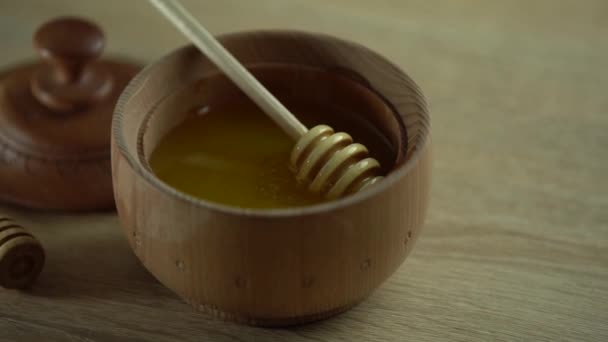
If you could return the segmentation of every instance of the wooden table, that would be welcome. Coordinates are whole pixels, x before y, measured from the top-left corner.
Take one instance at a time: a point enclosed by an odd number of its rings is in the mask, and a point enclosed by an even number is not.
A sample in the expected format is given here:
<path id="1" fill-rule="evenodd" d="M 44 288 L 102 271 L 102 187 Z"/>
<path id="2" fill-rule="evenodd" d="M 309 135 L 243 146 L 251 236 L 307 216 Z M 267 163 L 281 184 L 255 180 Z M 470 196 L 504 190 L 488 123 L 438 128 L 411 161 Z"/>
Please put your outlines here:
<path id="1" fill-rule="evenodd" d="M 608 3 L 604 0 L 491 0 L 375 0 L 321 0 L 189 1 L 185 3 L 216 33 L 255 28 L 292 28 L 325 32 L 362 43 L 382 53 L 408 71 L 423 88 L 431 104 L 435 146 L 434 183 L 431 208 L 423 235 L 402 268 L 366 301 L 343 315 L 315 324 L 292 329 L 262 329 L 221 322 L 193 310 L 160 284 L 141 266 L 124 239 L 114 214 L 67 215 L 35 212 L 7 207 L 2 209 L 36 233 L 48 251 L 48 264 L 32 292 L 0 291 L 0 341 L 146 341 L 279 341 L 608 341 Z M 93 18 L 105 28 L 111 52 L 151 61 L 186 41 L 144 1 L 21 0 L 0 2 L 0 62 L 3 66 L 33 55 L 30 36 L 38 24 L 56 15 L 72 14 Z"/>

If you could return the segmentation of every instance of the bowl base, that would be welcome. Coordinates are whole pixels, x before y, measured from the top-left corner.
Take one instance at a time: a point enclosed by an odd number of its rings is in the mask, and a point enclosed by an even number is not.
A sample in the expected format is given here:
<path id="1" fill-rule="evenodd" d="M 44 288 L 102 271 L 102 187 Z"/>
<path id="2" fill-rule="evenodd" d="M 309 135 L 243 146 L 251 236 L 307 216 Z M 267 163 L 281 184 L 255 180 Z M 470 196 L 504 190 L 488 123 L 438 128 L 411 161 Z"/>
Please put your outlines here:
<path id="1" fill-rule="evenodd" d="M 212 316 L 215 318 L 225 321 L 254 326 L 274 328 L 301 325 L 307 324 L 327 319 L 334 316 L 344 313 L 362 302 L 365 299 L 363 298 L 350 304 L 329 310 L 313 314 L 280 318 L 272 317 L 274 318 L 255 317 L 223 311 L 214 305 L 206 304 L 197 304 L 187 300 L 185 301 L 192 306 L 198 311 Z"/>

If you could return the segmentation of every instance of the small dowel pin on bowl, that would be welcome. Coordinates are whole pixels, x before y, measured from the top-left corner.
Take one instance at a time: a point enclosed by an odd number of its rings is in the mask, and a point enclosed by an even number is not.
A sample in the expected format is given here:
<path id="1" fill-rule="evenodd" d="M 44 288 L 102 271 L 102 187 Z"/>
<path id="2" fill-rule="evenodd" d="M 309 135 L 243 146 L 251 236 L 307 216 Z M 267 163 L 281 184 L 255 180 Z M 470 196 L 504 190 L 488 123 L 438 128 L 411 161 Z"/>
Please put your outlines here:
<path id="1" fill-rule="evenodd" d="M 273 120 L 290 136 L 297 141 L 291 155 L 291 168 L 296 174 L 297 180 L 307 185 L 311 191 L 330 199 L 341 197 L 361 190 L 379 181 L 384 177 L 378 176 L 380 166 L 378 161 L 368 156 L 368 151 L 362 144 L 355 144 L 347 133 L 334 133 L 333 129 L 326 125 L 319 125 L 309 130 L 286 108 L 226 49 L 176 0 L 149 0 L 155 7 L 185 35 L 189 38 L 198 49 L 205 55 Z"/>
<path id="2" fill-rule="evenodd" d="M 11 219 L 0 215 L 0 286 L 10 289 L 21 289 L 29 287 L 37 278 L 43 267 L 45 259 L 45 253 L 39 241 L 30 233 Z"/>

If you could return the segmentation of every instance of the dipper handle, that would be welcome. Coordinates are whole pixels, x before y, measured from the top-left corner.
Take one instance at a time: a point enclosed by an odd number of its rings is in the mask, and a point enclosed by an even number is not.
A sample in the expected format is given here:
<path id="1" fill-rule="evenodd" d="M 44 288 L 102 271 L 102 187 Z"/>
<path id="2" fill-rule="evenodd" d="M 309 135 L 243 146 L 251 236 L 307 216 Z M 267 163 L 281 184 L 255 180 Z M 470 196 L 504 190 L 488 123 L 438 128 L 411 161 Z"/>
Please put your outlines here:
<path id="1" fill-rule="evenodd" d="M 189 39 L 250 98 L 265 112 L 290 136 L 295 140 L 299 139 L 303 134 L 307 132 L 307 128 L 285 107 L 228 51 L 177 1 L 171 0 L 150 0 L 153 5 L 168 19 Z"/>

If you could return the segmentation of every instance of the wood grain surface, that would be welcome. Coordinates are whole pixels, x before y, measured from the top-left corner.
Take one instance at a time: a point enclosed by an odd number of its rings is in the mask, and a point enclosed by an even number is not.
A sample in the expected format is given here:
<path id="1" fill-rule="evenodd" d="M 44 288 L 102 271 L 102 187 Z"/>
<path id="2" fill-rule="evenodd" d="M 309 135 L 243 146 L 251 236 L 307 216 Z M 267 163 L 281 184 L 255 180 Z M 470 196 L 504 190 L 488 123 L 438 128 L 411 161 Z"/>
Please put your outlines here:
<path id="1" fill-rule="evenodd" d="M 429 218 L 417 245 L 403 267 L 366 301 L 337 318 L 293 329 L 259 329 L 217 321 L 195 311 L 154 280 L 138 262 L 128 246 L 114 214 L 70 215 L 34 212 L 3 206 L 4 212 L 29 228 L 45 246 L 48 260 L 36 286 L 29 293 L 0 290 L 0 341 L 15 341 L 393 341 L 608 341 L 608 162 L 606 158 L 608 116 L 608 3 L 603 0 L 471 0 L 453 1 L 431 0 L 322 0 L 194 1 L 184 2 L 213 33 L 259 28 L 290 28 L 324 32 L 360 42 L 387 56 L 416 79 L 429 99 L 433 124 L 435 170 Z M 107 30 L 109 51 L 149 61 L 186 41 L 144 1 L 2 0 L 0 4 L 0 61 L 3 67 L 34 55 L 30 38 L 37 25 L 52 16 L 67 14 L 83 15 L 96 20 Z"/>

